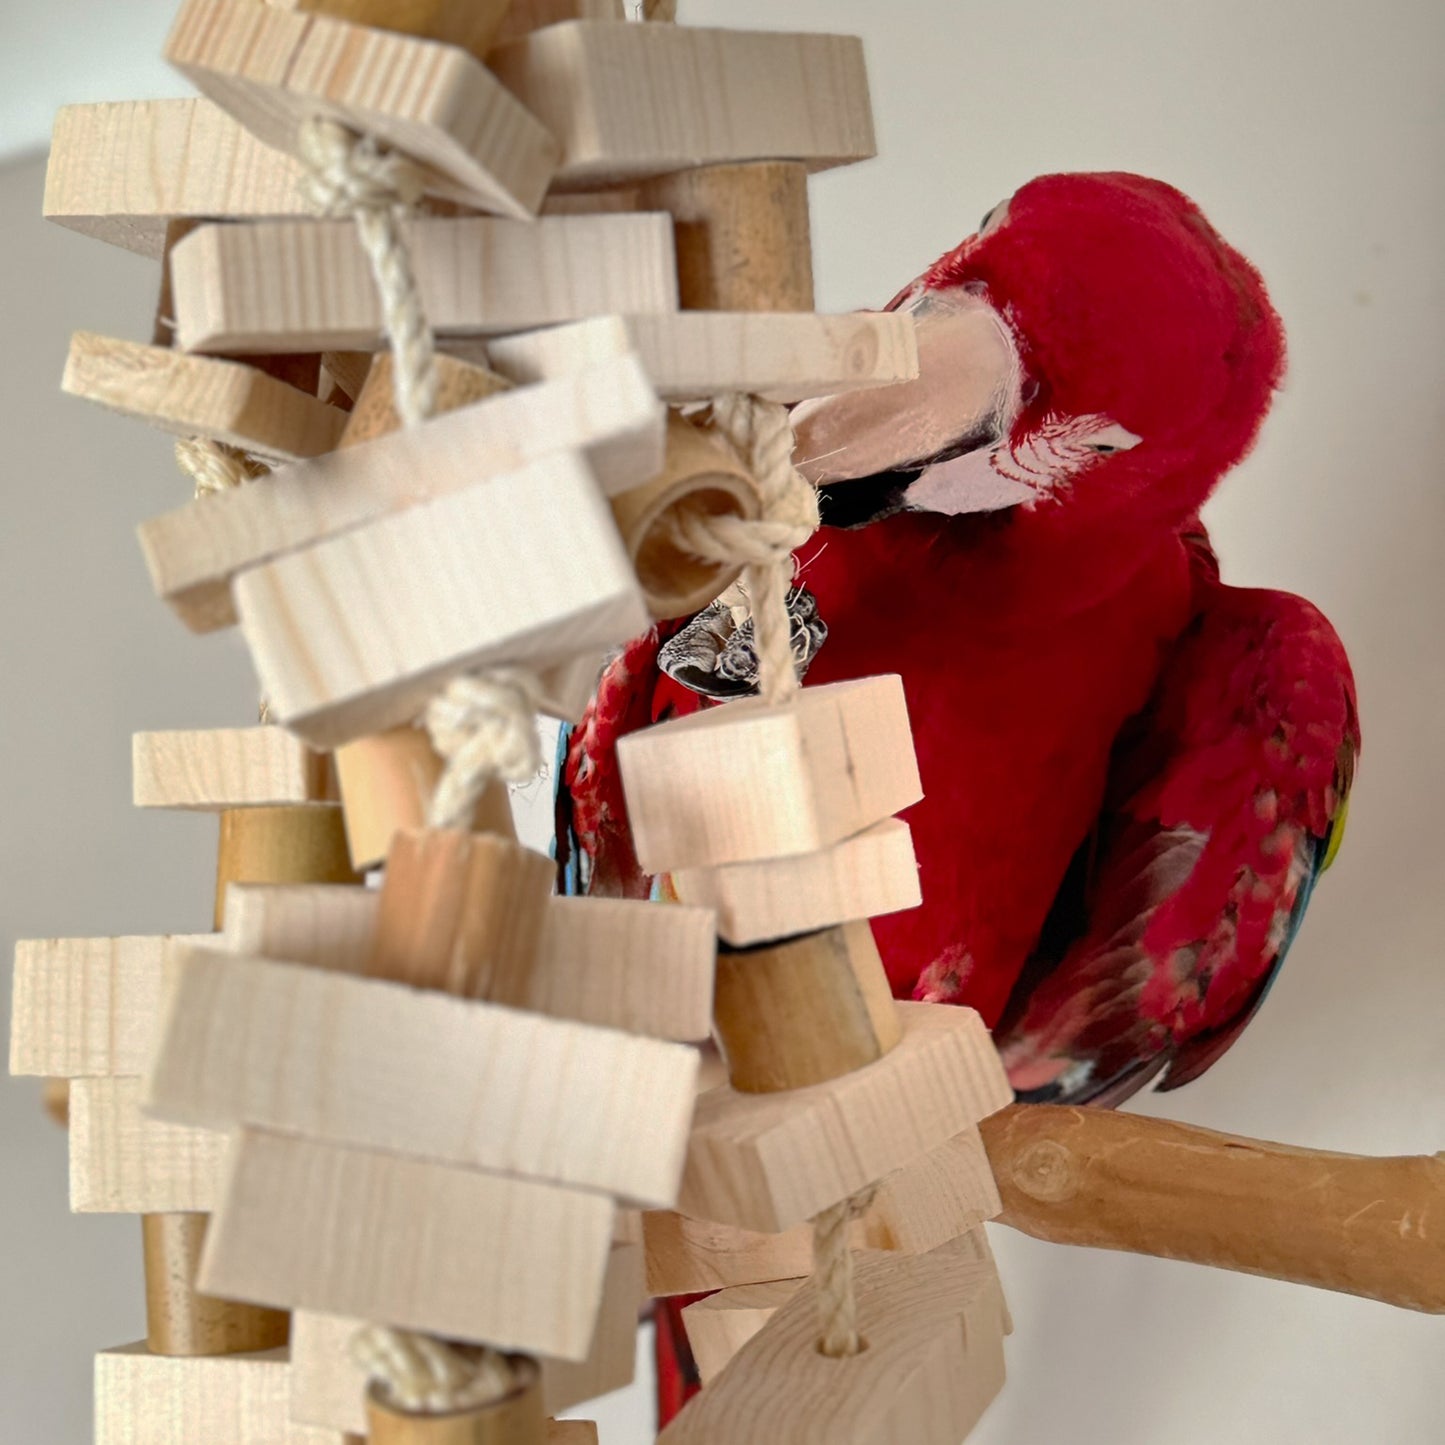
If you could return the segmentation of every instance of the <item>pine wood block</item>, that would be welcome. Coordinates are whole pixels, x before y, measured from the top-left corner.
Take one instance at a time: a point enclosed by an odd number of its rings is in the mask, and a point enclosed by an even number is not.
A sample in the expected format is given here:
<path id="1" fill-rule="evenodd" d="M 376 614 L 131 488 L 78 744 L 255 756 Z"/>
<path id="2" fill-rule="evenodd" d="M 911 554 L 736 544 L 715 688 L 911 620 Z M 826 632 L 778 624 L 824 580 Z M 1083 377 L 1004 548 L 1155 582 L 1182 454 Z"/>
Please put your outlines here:
<path id="1" fill-rule="evenodd" d="M 550 859 L 507 838 L 455 829 L 428 828 L 396 832 L 389 848 L 371 951 L 364 972 L 369 976 L 474 999 L 508 1002 L 525 989 L 525 980 L 535 967 L 556 868 Z"/>
<path id="2" fill-rule="evenodd" d="M 675 1211 L 646 1211 L 642 1214 L 647 1290 L 653 1297 L 670 1297 L 801 1278 L 812 1273 L 812 1227 L 809 1222 L 777 1233 L 764 1233 L 692 1218 Z M 855 1249 L 863 1245 L 862 1224 L 856 1220 L 849 1233 Z"/>
<path id="3" fill-rule="evenodd" d="M 587 1358 L 577 1362 L 540 1358 L 543 1409 L 554 1415 L 631 1383 L 634 1374 L 638 1315 L 643 1299 L 640 1247 L 615 1244 L 610 1251 L 596 1330 Z M 292 1319 L 290 1417 L 298 1422 L 356 1433 L 365 1431 L 365 1373 L 350 1359 L 349 1342 L 361 1324 L 360 1320 L 299 1310 Z"/>
<path id="4" fill-rule="evenodd" d="M 285 1347 L 254 1354 L 211 1357 L 177 1357 L 152 1354 L 143 1342 L 101 1352 L 95 1359 L 96 1445 L 258 1445 L 347 1445 L 341 1433 L 295 1424 L 287 1416 L 289 1357 Z"/>
<path id="5" fill-rule="evenodd" d="M 916 907 L 921 901 L 918 868 L 907 823 L 891 817 L 826 849 L 782 859 L 728 864 L 720 867 L 680 869 L 670 875 L 680 901 L 715 910 L 719 937 L 736 946 L 744 946 L 859 919 L 870 918 Z"/>
<path id="6" fill-rule="evenodd" d="M 300 162 L 262 143 L 220 107 L 201 97 L 69 105 L 56 112 L 47 171 L 43 208 L 46 218 L 84 234 L 159 259 L 164 251 L 168 223 L 175 219 L 224 216 L 234 219 L 319 215 L 302 191 Z"/>
<path id="7" fill-rule="evenodd" d="M 509 6 L 509 0 L 266 0 L 271 5 L 284 10 L 327 15 L 356 25 L 380 28 L 460 47 L 481 58 L 495 39 Z"/>
<path id="8" fill-rule="evenodd" d="M 703 1386 L 708 1385 L 736 1355 L 809 1280 L 800 1277 L 738 1286 L 720 1291 L 685 1308 L 681 1316 Z"/>
<path id="9" fill-rule="evenodd" d="M 920 800 L 922 793 L 901 681 L 895 674 L 803 689 L 790 703 L 774 707 L 751 697 L 622 738 L 617 749 L 637 855 L 645 870 L 657 872 L 810 854 L 833 845 Z"/>
<path id="10" fill-rule="evenodd" d="M 589 649 L 539 671 L 537 675 L 539 684 L 538 710 L 545 715 L 575 724 L 580 721 L 596 690 L 597 684 L 611 649 Z"/>
<path id="11" fill-rule="evenodd" d="M 425 503 L 240 574 L 233 587 L 237 613 L 263 689 L 280 721 L 315 747 L 329 747 L 409 721 L 453 677 L 494 663 L 558 661 L 582 649 L 621 643 L 647 629 L 648 613 L 607 504 L 584 460 L 575 453 L 557 453 L 516 471 L 476 483 L 465 492 Z"/>
<path id="12" fill-rule="evenodd" d="M 941 1145 L 1010 1102 L 1013 1097 L 986 1028 L 974 1011 L 949 1005 L 899 1004 L 904 1038 L 880 1062 L 820 1085 L 778 1094 L 744 1094 L 724 1085 L 699 1097 L 677 1207 L 688 1215 L 772 1234 L 808 1219 Z"/>
<path id="13" fill-rule="evenodd" d="M 321 365 L 338 389 L 353 402 L 359 397 L 377 356 L 384 354 L 365 351 L 326 351 L 321 354 Z"/>
<path id="14" fill-rule="evenodd" d="M 340 884 L 231 884 L 226 891 L 222 937 L 215 944 L 237 954 L 262 957 L 341 972 L 362 972 L 372 946 L 380 894 L 376 889 Z"/>
<path id="15" fill-rule="evenodd" d="M 630 315 L 606 326 L 592 320 L 492 340 L 484 347 L 494 369 L 518 383 L 543 380 L 575 369 L 596 357 L 613 354 L 619 343 L 619 324 L 659 394 L 669 401 L 705 400 L 725 391 L 743 390 L 785 403 L 909 380 L 917 375 L 918 363 L 912 318 L 895 314 L 816 315 L 803 313 L 679 312 L 674 314 Z M 453 342 L 449 349 L 468 355 Z"/>
<path id="16" fill-rule="evenodd" d="M 597 1423 L 590 1421 L 566 1420 L 547 1420 L 546 1425 L 546 1445 L 598 1445 L 599 1437 Z"/>
<path id="17" fill-rule="evenodd" d="M 74 1079 L 71 1087 L 70 1174 L 70 1206 L 73 1212 L 120 1213 L 204 1212 L 214 1208 L 227 1140 L 223 1134 L 213 1131 L 166 1124 L 145 1118 L 140 1111 L 141 1081 L 137 1078 L 99 1077 Z"/>
<path id="18" fill-rule="evenodd" d="M 396 401 L 394 357 L 390 351 L 376 354 L 357 393 L 340 442 L 341 447 L 350 447 L 400 429 L 403 423 Z M 483 400 L 509 388 L 507 380 L 483 367 L 445 355 L 434 357 L 436 376 L 436 394 L 432 414 L 440 415 Z"/>
<path id="19" fill-rule="evenodd" d="M 1003 1207 L 979 1130 L 976 1124 L 884 1179 L 862 1221 L 863 1243 L 868 1249 L 924 1254 L 971 1232 L 983 1241 L 980 1224 L 999 1215 Z"/>
<path id="20" fill-rule="evenodd" d="M 483 217 L 417 219 L 404 227 L 423 307 L 430 325 L 440 336 L 483 336 L 559 323 L 605 311 L 669 312 L 679 305 L 672 228 L 665 216 L 642 215 L 547 217 L 530 223 Z M 177 345 L 181 350 L 235 353 L 376 349 L 385 344 L 385 320 L 369 262 L 351 220 L 202 225 L 176 246 L 170 259 Z"/>
<path id="21" fill-rule="evenodd" d="M 208 936 L 23 939 L 15 946 L 9 1070 L 12 1074 L 64 1078 L 141 1075 L 149 1065 L 168 975 L 168 952 L 171 945 L 186 946 Z"/>
<path id="22" fill-rule="evenodd" d="M 816 1302 L 810 1290 L 799 1290 L 747 1341 L 724 1369 L 660 1436 L 658 1445 L 730 1445 L 763 1440 L 785 1440 L 794 1445 L 876 1445 L 887 1440 L 912 1445 L 959 1445 L 1003 1386 L 1004 1305 L 997 1274 L 991 1264 L 947 1247 L 930 1255 L 860 1259 L 856 1275 L 859 1326 L 868 1346 L 858 1355 L 837 1361 L 818 1352 Z"/>
<path id="23" fill-rule="evenodd" d="M 194 950 L 183 962 L 145 1094 L 146 1112 L 171 1122 L 218 1128 L 239 1124 L 614 1194 L 638 1203 L 670 1206 L 675 1200 L 693 1107 L 697 1056 L 692 1048 L 387 982 L 258 959 Z"/>
<path id="24" fill-rule="evenodd" d="M 270 458 L 293 460 L 325 453 L 338 443 L 347 418 L 343 412 L 250 366 L 228 360 L 184 355 L 162 347 L 143 345 L 87 332 L 73 334 L 61 388 L 68 393 L 182 436 L 200 436 Z"/>
<path id="25" fill-rule="evenodd" d="M 613 1203 L 605 1195 L 243 1128 L 233 1149 L 221 1207 L 214 1216 L 199 1281 L 209 1293 L 362 1318 L 480 1343 L 581 1360 L 590 1347 L 611 1246 Z"/>
<path id="26" fill-rule="evenodd" d="M 330 757 L 312 751 L 285 730 L 271 725 L 242 728 L 135 733 L 132 740 L 133 802 L 136 807 L 212 811 L 258 806 L 334 804 L 338 797 Z"/>
<path id="27" fill-rule="evenodd" d="M 624 0 L 513 0 L 491 44 L 495 48 L 545 27 L 572 20 L 585 20 L 621 22 L 627 19 Z"/>
<path id="28" fill-rule="evenodd" d="M 301 124 L 321 114 L 408 155 L 425 169 L 429 189 L 446 197 L 521 218 L 534 214 L 555 169 L 559 147 L 543 126 L 506 91 L 476 58 L 457 48 L 324 17 L 289 12 L 247 0 L 186 0 L 165 43 L 165 58 L 267 144 L 294 153 Z"/>
<path id="29" fill-rule="evenodd" d="M 563 1018 L 663 1039 L 690 1041 L 705 1039 L 710 1032 L 716 950 L 712 915 L 708 910 L 622 899 L 556 897 L 549 900 L 537 966 L 518 991 L 497 1001 Z"/>
<path id="30" fill-rule="evenodd" d="M 797 159 L 816 171 L 873 157 L 876 149 L 861 40 L 852 37 L 577 21 L 555 25 L 493 51 L 488 62 L 502 81 L 561 141 L 563 156 L 553 186 L 586 189 L 717 163 L 763 159 Z"/>
<path id="31" fill-rule="evenodd" d="M 557 449 L 583 453 L 604 490 L 622 490 L 658 473 L 663 461 L 665 412 L 635 358 L 616 354 L 575 373 L 513 391 L 339 453 L 277 470 L 262 487 L 242 487 L 195 501 L 140 525 L 139 537 L 155 590 L 194 631 L 230 626 L 236 619 L 230 584 L 235 574 L 421 501 L 453 494 L 513 471 Z"/>

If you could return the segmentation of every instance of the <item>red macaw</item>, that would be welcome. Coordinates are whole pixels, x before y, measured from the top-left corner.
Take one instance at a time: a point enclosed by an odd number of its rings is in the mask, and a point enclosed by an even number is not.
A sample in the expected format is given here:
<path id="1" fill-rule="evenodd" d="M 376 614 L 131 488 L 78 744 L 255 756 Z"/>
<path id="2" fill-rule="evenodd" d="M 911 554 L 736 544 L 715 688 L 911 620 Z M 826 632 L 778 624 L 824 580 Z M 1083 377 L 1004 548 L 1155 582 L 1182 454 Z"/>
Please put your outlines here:
<path id="1" fill-rule="evenodd" d="M 1296 931 L 1315 880 L 1337 848 L 1360 739 L 1351 673 L 1340 639 L 1313 605 L 1288 593 L 1224 586 L 1196 515 L 1218 480 L 1249 451 L 1285 368 L 1283 331 L 1259 275 L 1175 188 L 1119 173 L 1047 176 L 1028 183 L 890 304 L 917 316 L 921 363 L 918 381 L 804 403 L 793 412 L 799 466 L 820 488 L 824 528 L 798 555 L 799 573 L 830 633 L 807 674 L 811 684 L 895 671 L 903 676 L 926 798 L 908 812 L 923 883 L 923 907 L 873 921 L 896 994 L 975 1006 L 992 1026 L 1015 1088 L 1024 1098 L 1116 1103 L 1155 1078 L 1163 1089 L 1194 1079 L 1228 1047 L 1259 1005 Z M 697 702 L 658 671 L 659 633 L 633 644 L 605 676 L 595 705 L 572 739 L 566 774 L 598 882 L 639 889 L 611 749 L 620 734 Z"/>

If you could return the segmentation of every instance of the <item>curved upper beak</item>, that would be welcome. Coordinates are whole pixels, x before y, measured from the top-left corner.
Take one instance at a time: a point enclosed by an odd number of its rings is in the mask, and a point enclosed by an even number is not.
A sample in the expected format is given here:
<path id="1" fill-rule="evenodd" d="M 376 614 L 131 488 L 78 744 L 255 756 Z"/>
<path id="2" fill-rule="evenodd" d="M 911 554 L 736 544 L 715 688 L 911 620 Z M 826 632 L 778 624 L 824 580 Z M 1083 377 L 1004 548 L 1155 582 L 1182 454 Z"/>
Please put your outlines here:
<path id="1" fill-rule="evenodd" d="M 1012 333 L 997 311 L 981 296 L 963 290 L 923 293 L 904 307 L 915 315 L 920 375 L 908 382 L 803 401 L 792 409 L 796 464 L 800 472 L 852 514 L 871 509 L 862 496 L 848 499 L 849 483 L 894 499 L 876 515 L 907 507 L 956 513 L 997 509 L 1030 498 L 1032 492 L 995 474 L 986 462 L 990 448 L 1009 430 L 1020 404 L 1021 369 Z"/>

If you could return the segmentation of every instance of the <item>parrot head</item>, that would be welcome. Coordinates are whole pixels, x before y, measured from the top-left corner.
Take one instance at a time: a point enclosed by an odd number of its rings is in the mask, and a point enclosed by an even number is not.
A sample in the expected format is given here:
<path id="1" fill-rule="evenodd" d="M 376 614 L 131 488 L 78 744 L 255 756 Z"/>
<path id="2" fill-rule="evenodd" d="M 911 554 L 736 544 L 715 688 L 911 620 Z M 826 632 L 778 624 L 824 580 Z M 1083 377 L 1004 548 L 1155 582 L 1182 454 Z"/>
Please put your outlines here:
<path id="1" fill-rule="evenodd" d="M 1054 174 L 1033 180 L 987 214 L 977 233 L 940 259 L 888 306 L 916 317 L 921 374 L 911 382 L 803 402 L 793 412 L 798 468 L 819 486 L 825 525 L 858 527 L 901 512 L 956 518 L 1004 512 L 1019 535 L 1098 532 L 1086 523 L 1179 525 L 1196 511 L 1220 476 L 1249 450 L 1285 367 L 1283 331 L 1257 271 L 1218 235 L 1191 200 L 1164 183 L 1125 173 Z"/>

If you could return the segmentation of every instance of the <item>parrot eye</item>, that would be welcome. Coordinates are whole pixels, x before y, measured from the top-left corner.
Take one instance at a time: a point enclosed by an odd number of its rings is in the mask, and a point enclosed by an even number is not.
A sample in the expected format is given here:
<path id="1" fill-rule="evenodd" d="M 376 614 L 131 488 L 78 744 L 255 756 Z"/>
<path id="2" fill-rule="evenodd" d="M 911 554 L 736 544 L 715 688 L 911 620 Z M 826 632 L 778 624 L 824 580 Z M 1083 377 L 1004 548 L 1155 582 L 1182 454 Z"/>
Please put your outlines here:
<path id="1" fill-rule="evenodd" d="M 991 229 L 995 230 L 1007 219 L 1009 202 L 1004 201 L 997 204 L 986 213 L 979 224 L 978 233 L 980 237 L 988 234 Z"/>
<path id="2" fill-rule="evenodd" d="M 981 235 L 986 229 L 998 206 L 995 206 L 985 213 L 978 225 L 977 230 Z"/>
<path id="3" fill-rule="evenodd" d="M 1141 437 L 1118 424 L 1110 422 L 1107 418 L 1101 417 L 1105 425 L 1091 428 L 1090 434 L 1080 439 L 1084 448 L 1096 455 L 1110 455 L 1129 450 L 1141 443 Z"/>

